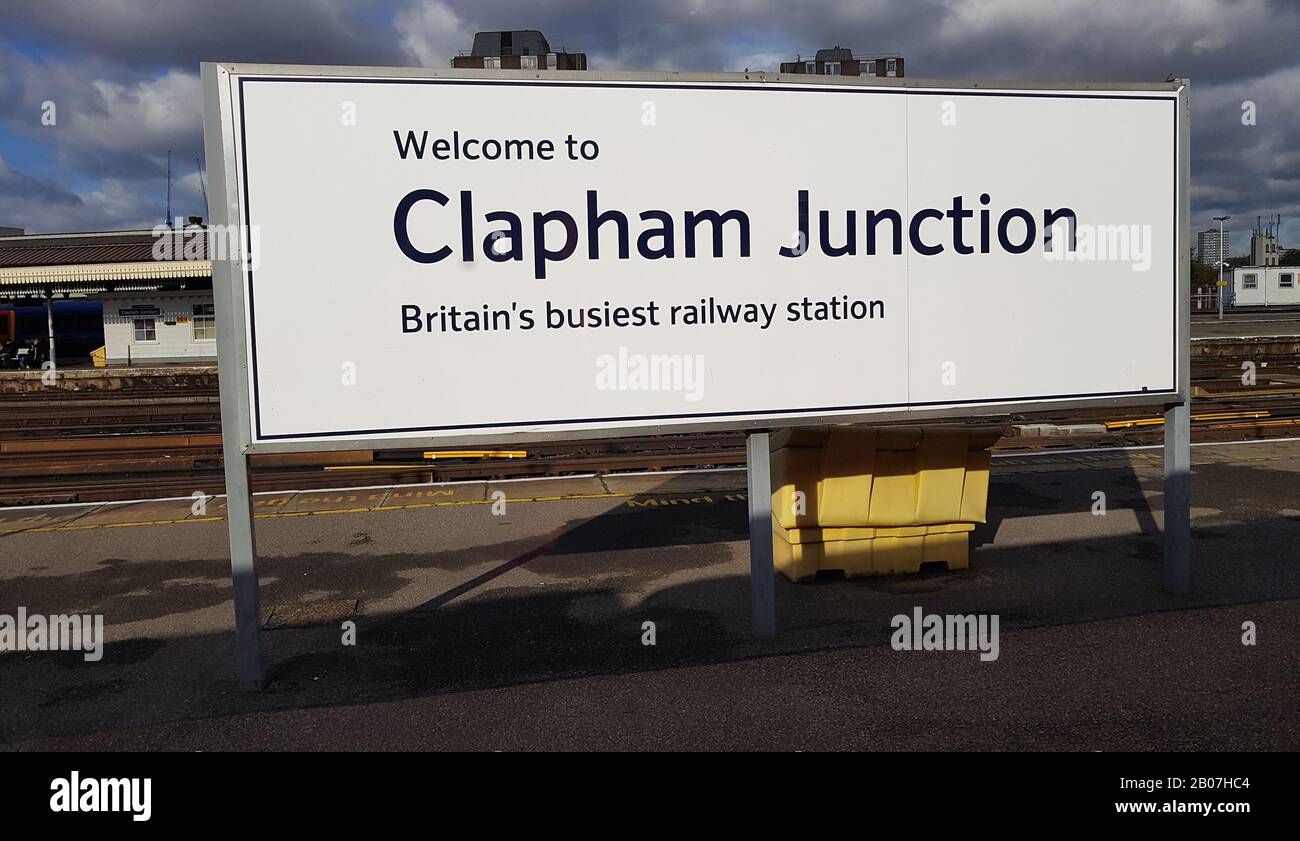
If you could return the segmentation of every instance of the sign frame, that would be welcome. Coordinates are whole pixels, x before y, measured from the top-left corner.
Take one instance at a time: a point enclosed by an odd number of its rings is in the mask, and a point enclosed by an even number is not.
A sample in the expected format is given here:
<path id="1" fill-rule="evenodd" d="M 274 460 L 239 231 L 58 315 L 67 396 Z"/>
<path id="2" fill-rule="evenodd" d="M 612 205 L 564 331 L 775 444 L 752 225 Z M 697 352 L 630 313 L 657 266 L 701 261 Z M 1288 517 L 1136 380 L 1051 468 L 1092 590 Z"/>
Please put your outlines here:
<path id="1" fill-rule="evenodd" d="M 240 264 L 230 259 L 212 261 L 218 332 L 218 360 L 225 370 L 239 370 L 240 438 L 244 453 L 295 452 L 428 447 L 435 444 L 506 445 L 600 438 L 770 428 L 778 426 L 908 422 L 957 416 L 992 416 L 1046 409 L 1155 406 L 1186 397 L 1186 383 L 1177 383 L 1174 390 L 1117 396 L 1053 397 L 972 403 L 968 401 L 848 412 L 841 410 L 756 410 L 762 417 L 729 416 L 644 425 L 555 430 L 543 425 L 515 431 L 482 431 L 467 429 L 424 436 L 417 433 L 314 436 L 306 433 L 280 439 L 258 439 L 252 427 L 253 396 L 247 386 L 252 362 L 245 339 L 248 334 L 246 291 Z M 212 70 L 204 76 L 205 134 L 212 201 L 211 223 L 243 233 L 240 196 L 243 174 L 236 169 L 238 80 L 253 77 L 437 80 L 552 84 L 568 82 L 628 86 L 768 85 L 773 84 L 896 89 L 910 93 L 978 92 L 982 95 L 1053 96 L 1062 91 L 1087 91 L 1093 94 L 1154 92 L 1170 99 L 1180 114 L 1185 110 L 1185 85 L 1180 82 L 1153 83 L 1003 82 L 844 77 L 796 77 L 767 73 L 704 73 L 488 70 L 268 65 L 204 64 Z M 1190 293 L 1190 277 L 1184 269 L 1183 231 L 1175 236 L 1178 261 L 1175 293 L 1180 301 Z M 1175 314 L 1172 355 L 1187 341 L 1186 324 Z M 1187 198 L 1187 184 L 1176 178 L 1175 211 Z M 1184 132 L 1176 129 L 1175 143 Z"/>

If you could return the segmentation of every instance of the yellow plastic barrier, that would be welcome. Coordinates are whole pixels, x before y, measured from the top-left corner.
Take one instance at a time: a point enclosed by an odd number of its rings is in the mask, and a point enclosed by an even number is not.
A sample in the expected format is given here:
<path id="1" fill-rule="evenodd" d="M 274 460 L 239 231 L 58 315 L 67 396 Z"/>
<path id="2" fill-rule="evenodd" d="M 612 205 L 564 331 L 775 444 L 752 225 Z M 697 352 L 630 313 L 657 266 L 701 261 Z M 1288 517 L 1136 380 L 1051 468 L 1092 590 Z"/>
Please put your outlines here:
<path id="1" fill-rule="evenodd" d="M 823 570 L 842 570 L 847 576 L 917 572 L 925 562 L 943 562 L 949 570 L 965 568 L 969 565 L 968 534 L 985 518 L 990 454 L 988 450 L 1000 436 L 1000 430 L 943 427 L 788 429 L 773 437 L 773 537 L 775 566 L 794 581 L 808 578 Z"/>
<path id="2" fill-rule="evenodd" d="M 102 368 L 106 366 L 106 346 L 102 346 L 91 351 L 90 356 L 93 367 Z"/>

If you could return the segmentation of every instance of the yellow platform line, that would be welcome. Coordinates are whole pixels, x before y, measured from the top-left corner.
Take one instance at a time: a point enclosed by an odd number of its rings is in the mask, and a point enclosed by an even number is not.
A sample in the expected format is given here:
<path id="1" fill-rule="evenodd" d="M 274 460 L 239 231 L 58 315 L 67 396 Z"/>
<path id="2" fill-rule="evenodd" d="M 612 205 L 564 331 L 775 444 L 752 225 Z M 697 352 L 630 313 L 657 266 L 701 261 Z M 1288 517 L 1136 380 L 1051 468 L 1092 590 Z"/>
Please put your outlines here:
<path id="1" fill-rule="evenodd" d="M 1213 428 L 1221 428 L 1228 429 L 1295 425 L 1300 423 L 1300 419 L 1294 418 L 1282 418 L 1278 419 L 1261 420 L 1253 423 L 1234 423 L 1216 424 Z"/>
<path id="2" fill-rule="evenodd" d="M 412 510 L 472 505 L 495 505 L 496 499 L 473 499 L 388 505 L 384 505 L 285 512 L 266 512 L 254 514 L 255 519 L 281 519 L 334 514 L 367 513 L 387 511 Z M 59 532 L 156 525 L 170 525 L 186 523 L 223 521 L 225 516 L 207 516 L 166 519 L 72 525 L 47 526 L 15 529 L 12 533 Z M 531 497 L 508 497 L 506 502 L 513 503 L 620 498 L 628 498 L 643 495 L 638 493 L 608 493 L 539 496 Z M 6 532 L 0 531 L 0 537 L 6 536 Z"/>
<path id="3" fill-rule="evenodd" d="M 451 458 L 499 458 L 514 459 L 527 457 L 527 451 L 501 450 L 446 450 L 442 451 L 427 451 L 422 454 L 425 459 Z"/>
<path id="4" fill-rule="evenodd" d="M 1211 413 L 1192 414 L 1190 420 L 1197 421 L 1231 420 L 1268 417 L 1271 413 L 1266 410 Z M 1144 418 L 1110 421 L 1105 421 L 1104 425 L 1109 429 L 1122 429 L 1137 426 L 1150 426 L 1161 425 L 1165 422 L 1163 418 Z"/>

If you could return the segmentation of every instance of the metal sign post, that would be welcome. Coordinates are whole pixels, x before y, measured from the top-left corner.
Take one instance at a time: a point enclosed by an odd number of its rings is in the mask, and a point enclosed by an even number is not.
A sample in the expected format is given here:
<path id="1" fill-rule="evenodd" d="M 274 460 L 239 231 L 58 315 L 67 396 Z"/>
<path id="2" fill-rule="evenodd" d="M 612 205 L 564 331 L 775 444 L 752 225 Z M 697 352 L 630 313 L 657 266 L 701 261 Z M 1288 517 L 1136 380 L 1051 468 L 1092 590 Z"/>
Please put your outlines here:
<path id="1" fill-rule="evenodd" d="M 254 523 L 247 454 L 251 440 L 246 387 L 248 368 L 246 345 L 238 338 L 243 334 L 242 261 L 249 258 L 247 236 L 221 238 L 225 245 L 236 239 L 241 248 L 218 253 L 212 248 L 213 288 L 218 335 L 218 368 L 228 531 L 235 612 L 236 644 L 235 658 L 240 688 L 258 691 L 264 684 L 259 587 L 256 566 Z M 223 232 L 240 223 L 235 185 L 237 180 L 233 157 L 223 154 L 233 122 L 227 93 L 228 75 L 210 63 L 201 66 L 205 100 L 204 128 L 208 175 L 214 191 L 210 210 L 213 231 Z"/>
<path id="2" fill-rule="evenodd" d="M 229 439 L 223 446 L 227 495 L 227 523 L 230 546 L 232 580 L 234 592 L 236 640 L 236 667 L 241 689 L 260 690 L 264 682 L 264 672 L 261 633 L 259 582 L 257 574 L 253 518 L 246 457 L 233 451 Z"/>
<path id="3" fill-rule="evenodd" d="M 1168 406 L 1164 414 L 1164 516 L 1162 578 L 1162 586 L 1169 593 L 1184 595 L 1191 591 L 1190 488 L 1190 407 L 1185 401 Z"/>
<path id="4" fill-rule="evenodd" d="M 747 494 L 749 517 L 752 629 L 754 636 L 761 639 L 775 638 L 776 629 L 771 497 L 772 497 L 769 443 L 769 435 L 766 431 L 748 434 L 747 439 Z"/>
<path id="5" fill-rule="evenodd" d="M 1178 291 L 1177 304 L 1178 344 L 1177 375 L 1181 401 L 1166 405 L 1164 416 L 1164 513 L 1162 585 L 1167 592 L 1183 595 L 1191 591 L 1190 458 L 1190 258 L 1187 240 L 1190 220 L 1190 141 L 1187 80 L 1183 80 L 1183 88 L 1179 98 L 1178 129 L 1179 142 L 1177 251 L 1178 255 Z M 1224 288 L 1220 286 L 1218 290 L 1221 305 Z"/>

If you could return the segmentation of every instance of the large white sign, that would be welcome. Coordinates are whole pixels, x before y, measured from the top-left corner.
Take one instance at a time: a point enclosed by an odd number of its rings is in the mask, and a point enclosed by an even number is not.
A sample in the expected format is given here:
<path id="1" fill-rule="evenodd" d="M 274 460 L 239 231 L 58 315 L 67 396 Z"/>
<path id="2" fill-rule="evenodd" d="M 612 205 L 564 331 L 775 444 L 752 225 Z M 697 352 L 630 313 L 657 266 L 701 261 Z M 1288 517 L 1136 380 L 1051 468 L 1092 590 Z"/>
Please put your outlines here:
<path id="1" fill-rule="evenodd" d="M 954 416 L 994 405 L 1090 400 L 1177 392 L 1178 92 L 900 88 L 837 84 L 550 79 L 350 77 L 233 74 L 227 89 L 240 222 L 251 231 L 252 256 L 241 272 L 252 442 L 436 438 L 765 420 L 774 424 L 941 406 Z"/>

